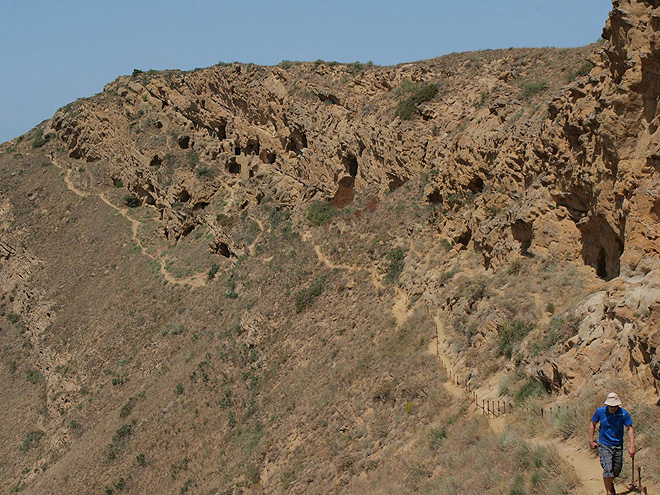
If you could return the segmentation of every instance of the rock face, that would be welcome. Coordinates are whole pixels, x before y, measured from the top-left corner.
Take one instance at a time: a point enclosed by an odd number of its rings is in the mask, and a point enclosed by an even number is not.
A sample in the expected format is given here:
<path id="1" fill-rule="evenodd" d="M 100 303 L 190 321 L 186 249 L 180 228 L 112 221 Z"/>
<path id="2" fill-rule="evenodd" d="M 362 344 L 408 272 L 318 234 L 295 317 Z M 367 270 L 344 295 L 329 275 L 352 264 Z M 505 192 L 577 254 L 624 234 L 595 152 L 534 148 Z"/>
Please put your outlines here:
<path id="1" fill-rule="evenodd" d="M 585 383 L 606 385 L 614 377 L 631 383 L 650 398 L 660 395 L 660 252 L 660 157 L 658 131 L 660 1 L 616 1 L 600 43 L 580 49 L 509 50 L 462 54 L 392 67 L 322 62 L 263 67 L 234 63 L 193 71 L 137 72 L 109 83 L 101 94 L 65 106 L 26 140 L 2 146 L 0 193 L 0 308 L 17 337 L 1 330 L 2 347 L 34 357 L 26 373 L 45 388 L 16 394 L 17 410 L 54 409 L 60 416 L 40 414 L 39 432 L 50 437 L 55 467 L 35 452 L 33 466 L 15 464 L 25 483 L 49 469 L 33 493 L 45 492 L 86 466 L 86 456 L 104 456 L 78 485 L 80 494 L 105 471 L 112 473 L 110 489 L 145 463 L 145 451 L 123 451 L 138 443 L 174 480 L 190 463 L 208 474 L 203 492 L 244 493 L 259 485 L 264 493 L 302 493 L 315 483 L 337 493 L 396 452 L 406 452 L 419 421 L 409 412 L 437 395 L 425 391 L 437 372 L 423 360 L 397 354 L 441 334 L 437 322 L 446 322 L 446 354 L 468 369 L 470 384 L 483 384 L 494 371 L 481 364 L 495 352 L 497 373 L 514 370 L 538 377 L 555 394 L 577 393 Z M 244 464 L 219 484 L 198 459 L 212 455 L 219 462 Z M 316 228 L 308 215 L 316 207 L 325 213 L 336 216 Z M 183 453 L 192 444 L 193 456 L 170 460 L 170 440 Z M 146 420 L 127 424 L 135 403 Z M 76 435 L 88 435 L 75 452 L 67 450 Z M 125 452 L 123 468 L 108 462 Z M 316 466 L 297 464 L 322 455 Z M 393 408 L 406 400 L 405 415 Z M 204 422 L 180 420 L 189 413 Z M 312 306 L 326 296 L 326 307 Z M 213 432 L 201 441 L 196 432 Z"/>
<path id="2" fill-rule="evenodd" d="M 392 68 L 364 68 L 354 72 L 325 62 L 276 69 L 235 64 L 186 73 L 138 73 L 107 85 L 102 96 L 61 109 L 52 120 L 50 132 L 64 142 L 71 158 L 107 162 L 112 180 L 124 182 L 142 202 L 158 208 L 166 235 L 173 243 L 202 223 L 215 231 L 214 245 L 228 255 L 241 251 L 203 210 L 225 188 L 229 205 L 239 211 L 270 197 L 289 208 L 320 197 L 341 208 L 369 190 L 392 191 L 420 174 L 428 174 L 427 201 L 452 210 L 439 228 L 440 235 L 481 252 L 485 269 L 495 268 L 518 256 L 553 256 L 590 265 L 603 280 L 617 279 L 609 299 L 619 301 L 601 317 L 616 326 L 615 336 L 629 327 L 634 337 L 616 340 L 623 349 L 648 348 L 635 359 L 635 369 L 648 366 L 656 351 L 653 332 L 647 337 L 654 297 L 648 295 L 643 302 L 626 294 L 652 291 L 647 274 L 657 268 L 660 205 L 657 109 L 658 94 L 658 8 L 653 2 L 616 1 L 603 35 L 606 42 L 589 56 L 590 71 L 561 90 L 548 105 L 518 121 L 534 87 L 516 52 L 459 59 L 450 58 Z M 440 95 L 413 108 L 422 117 L 408 122 L 392 116 L 392 108 L 431 83 L 440 85 Z M 475 74 L 466 84 L 465 73 Z M 590 329 L 600 328 L 593 320 Z"/>

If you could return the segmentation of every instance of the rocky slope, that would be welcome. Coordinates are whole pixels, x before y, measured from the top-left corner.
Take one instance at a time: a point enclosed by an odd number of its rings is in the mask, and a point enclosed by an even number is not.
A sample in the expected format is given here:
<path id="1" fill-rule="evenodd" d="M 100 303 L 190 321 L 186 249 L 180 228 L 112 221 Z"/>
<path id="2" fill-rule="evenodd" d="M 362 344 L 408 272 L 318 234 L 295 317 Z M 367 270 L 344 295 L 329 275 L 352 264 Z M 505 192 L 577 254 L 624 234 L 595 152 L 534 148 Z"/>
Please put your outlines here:
<path id="1" fill-rule="evenodd" d="M 6 488 L 41 493 L 64 486 L 72 493 L 139 491 L 149 489 L 206 493 L 351 493 L 387 479 L 388 459 L 418 450 L 422 438 L 450 425 L 436 412 L 445 401 L 463 422 L 465 409 L 447 398 L 437 384 L 437 371 L 425 348 L 437 333 L 435 321 L 444 320 L 448 350 L 473 387 L 499 386 L 502 397 L 511 397 L 524 381 L 539 379 L 552 394 L 542 400 L 563 402 L 588 388 L 633 383 L 635 401 L 656 401 L 660 393 L 658 235 L 659 224 L 657 127 L 659 3 L 644 1 L 616 1 L 600 45 L 568 50 L 543 49 L 478 52 L 390 67 L 326 62 L 281 64 L 275 68 L 233 63 L 190 72 L 135 72 L 109 83 L 99 95 L 72 103 L 23 138 L 2 145 L 0 199 L 3 378 L 13 385 L 3 394 L 3 459 L 0 478 Z M 447 474 L 419 461 L 432 480 Z M 475 493 L 509 487 L 484 483 Z M 424 488 L 422 475 L 413 488 Z"/>

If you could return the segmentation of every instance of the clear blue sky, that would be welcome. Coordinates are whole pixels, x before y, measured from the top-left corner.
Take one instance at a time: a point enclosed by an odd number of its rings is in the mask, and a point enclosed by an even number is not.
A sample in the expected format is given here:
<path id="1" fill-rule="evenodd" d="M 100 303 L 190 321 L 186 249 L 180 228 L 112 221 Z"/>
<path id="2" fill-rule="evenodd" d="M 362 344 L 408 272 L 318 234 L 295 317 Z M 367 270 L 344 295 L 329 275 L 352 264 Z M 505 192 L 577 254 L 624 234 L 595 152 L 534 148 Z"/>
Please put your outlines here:
<path id="1" fill-rule="evenodd" d="M 0 46 L 2 74 L 0 78 L 0 142 L 16 137 L 54 114 L 56 109 L 76 99 L 102 91 L 104 84 L 135 69 L 189 69 L 234 61 L 271 65 L 284 60 L 336 60 L 341 62 L 368 61 L 384 65 L 430 58 L 454 52 L 494 48 L 555 46 L 564 47 L 587 45 L 599 39 L 611 5 L 611 0 L 339 0 L 322 2 L 311 0 L 177 0 L 0 0 Z"/>

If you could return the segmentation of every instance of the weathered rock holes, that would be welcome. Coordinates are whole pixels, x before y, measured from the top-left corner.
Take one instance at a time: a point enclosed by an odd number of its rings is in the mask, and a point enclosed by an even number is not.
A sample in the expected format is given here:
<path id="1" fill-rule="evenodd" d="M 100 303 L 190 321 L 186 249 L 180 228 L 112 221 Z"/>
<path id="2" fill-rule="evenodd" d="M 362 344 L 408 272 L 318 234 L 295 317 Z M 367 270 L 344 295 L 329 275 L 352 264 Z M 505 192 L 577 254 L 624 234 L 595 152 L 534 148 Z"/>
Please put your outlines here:
<path id="1" fill-rule="evenodd" d="M 264 163 L 273 164 L 275 163 L 277 158 L 277 154 L 273 152 L 265 151 L 261 151 L 259 155 L 262 162 Z"/>
<path id="2" fill-rule="evenodd" d="M 192 209 L 194 210 L 192 211 L 199 211 L 204 209 L 210 204 L 207 202 L 201 201 L 194 204 Z"/>
<path id="3" fill-rule="evenodd" d="M 177 143 L 181 150 L 182 149 L 188 149 L 190 146 L 190 137 L 186 135 L 182 136 L 181 136 L 177 139 Z"/>
<path id="4" fill-rule="evenodd" d="M 191 199 L 191 195 L 190 194 L 186 189 L 182 189 L 176 196 L 176 198 L 177 202 L 184 203 L 190 200 Z"/>
<path id="5" fill-rule="evenodd" d="M 229 248 L 228 244 L 227 244 L 223 242 L 219 242 L 215 247 L 215 253 L 223 256 L 226 258 L 230 258 L 231 256 L 231 252 Z"/>
<path id="6" fill-rule="evenodd" d="M 443 200 L 442 201 L 442 196 L 439 190 L 437 188 L 427 195 L 427 201 L 431 204 L 441 204 Z"/>
<path id="7" fill-rule="evenodd" d="M 249 155 L 259 155 L 260 151 L 260 144 L 258 138 L 254 138 L 256 139 L 250 139 L 247 144 L 245 148 L 245 153 Z"/>
<path id="8" fill-rule="evenodd" d="M 151 160 L 149 165 L 152 167 L 160 167 L 162 164 L 162 160 L 158 155 L 154 155 Z"/>
<path id="9" fill-rule="evenodd" d="M 389 180 L 388 185 L 389 191 L 391 192 L 397 189 L 403 185 L 404 185 L 407 180 L 394 175 L 388 172 L 386 174 Z"/>
<path id="10" fill-rule="evenodd" d="M 358 171 L 358 162 L 356 157 L 352 156 L 348 156 L 343 159 L 343 164 L 346 170 L 352 178 L 356 178 Z"/>
<path id="11" fill-rule="evenodd" d="M 298 129 L 294 129 L 291 134 L 286 144 L 285 149 L 287 151 L 291 151 L 297 154 L 301 154 L 302 150 L 308 148 L 308 141 L 306 135 L 302 130 Z"/>
<path id="12" fill-rule="evenodd" d="M 460 244 L 465 247 L 467 247 L 471 240 L 472 235 L 472 231 L 468 228 L 457 237 L 455 238 L 455 242 L 456 244 Z"/>
<path id="13" fill-rule="evenodd" d="M 478 176 L 474 176 L 468 184 L 468 188 L 471 192 L 475 194 L 479 194 L 483 192 L 484 186 L 484 182 L 482 178 Z"/>

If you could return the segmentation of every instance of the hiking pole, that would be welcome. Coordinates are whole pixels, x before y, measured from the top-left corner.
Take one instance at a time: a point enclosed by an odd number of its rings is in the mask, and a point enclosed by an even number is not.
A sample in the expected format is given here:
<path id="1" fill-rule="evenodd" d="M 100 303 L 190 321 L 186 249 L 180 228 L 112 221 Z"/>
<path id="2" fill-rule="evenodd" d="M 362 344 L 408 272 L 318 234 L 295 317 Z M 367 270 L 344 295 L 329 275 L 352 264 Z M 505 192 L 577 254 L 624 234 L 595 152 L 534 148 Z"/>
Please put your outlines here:
<path id="1" fill-rule="evenodd" d="M 635 463 L 634 461 L 635 457 L 633 454 L 632 459 L 631 479 L 630 485 L 632 489 L 635 489 L 636 488 L 635 481 Z"/>

